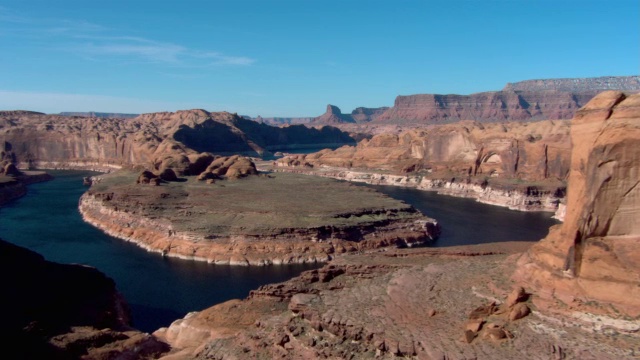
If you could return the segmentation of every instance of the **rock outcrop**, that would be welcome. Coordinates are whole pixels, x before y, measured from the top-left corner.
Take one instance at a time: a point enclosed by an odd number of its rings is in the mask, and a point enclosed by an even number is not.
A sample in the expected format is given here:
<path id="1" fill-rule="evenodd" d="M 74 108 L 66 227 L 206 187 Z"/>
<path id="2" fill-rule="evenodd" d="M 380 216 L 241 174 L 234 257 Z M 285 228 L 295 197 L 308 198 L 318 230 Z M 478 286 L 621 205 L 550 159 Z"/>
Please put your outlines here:
<path id="1" fill-rule="evenodd" d="M 341 110 L 336 106 L 329 104 L 325 113 L 318 117 L 313 119 L 309 124 L 312 125 L 333 125 L 347 123 L 354 123 L 355 121 L 350 115 L 342 114 Z"/>
<path id="2" fill-rule="evenodd" d="M 88 266 L 59 264 L 47 261 L 37 253 L 0 240 L 0 271 L 3 289 L 0 305 L 5 310 L 0 327 L 4 343 L 10 345 L 12 357 L 30 359 L 44 358 L 67 359 L 90 358 L 112 359 L 119 358 L 155 358 L 168 350 L 168 346 L 147 334 L 141 333 L 129 327 L 128 311 L 112 280 L 97 270 Z"/>
<path id="3" fill-rule="evenodd" d="M 0 112 L 0 141 L 13 155 L 13 162 L 22 167 L 55 168 L 79 168 L 108 169 L 131 165 L 159 164 L 171 157 L 177 166 L 181 157 L 197 156 L 203 152 L 224 155 L 239 153 L 251 155 L 268 155 L 271 149 L 312 148 L 347 144 L 355 142 L 345 133 L 333 127 L 310 128 L 300 125 L 279 128 L 257 123 L 225 112 L 212 113 L 202 110 L 189 110 L 172 113 L 162 113 L 144 114 L 132 119 L 70 117 L 19 111 Z M 184 172 L 178 165 L 175 172 Z"/>
<path id="4" fill-rule="evenodd" d="M 622 92 L 609 91 L 597 96 L 578 112 L 572 121 L 571 134 L 573 145 L 566 208 L 565 222 L 552 228 L 548 236 L 521 258 L 516 278 L 528 284 L 540 296 L 549 300 L 559 300 L 570 306 L 575 306 L 596 303 L 605 311 L 613 310 L 618 313 L 635 317 L 640 315 L 640 225 L 637 218 L 640 214 L 640 108 L 640 94 L 626 96 Z"/>

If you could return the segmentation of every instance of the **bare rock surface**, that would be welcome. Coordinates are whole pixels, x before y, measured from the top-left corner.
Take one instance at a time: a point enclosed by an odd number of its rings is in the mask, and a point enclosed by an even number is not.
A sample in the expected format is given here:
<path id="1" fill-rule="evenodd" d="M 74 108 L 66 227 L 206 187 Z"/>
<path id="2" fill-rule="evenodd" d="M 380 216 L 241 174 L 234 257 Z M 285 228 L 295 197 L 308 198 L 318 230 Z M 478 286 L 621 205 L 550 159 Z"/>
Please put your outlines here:
<path id="1" fill-rule="evenodd" d="M 633 359 L 639 340 L 633 333 L 621 333 L 613 337 L 570 318 L 548 317 L 535 311 L 527 316 L 511 320 L 509 308 L 504 301 L 513 285 L 509 278 L 516 259 L 512 254 L 522 250 L 527 244 L 511 243 L 498 246 L 493 244 L 443 249 L 412 249 L 343 256 L 320 269 L 306 272 L 288 282 L 263 286 L 244 300 L 225 303 L 189 316 L 155 333 L 173 345 L 173 352 L 183 358 L 212 359 L 279 358 L 292 359 L 388 359 L 400 357 L 419 359 L 554 359 Z M 535 306 L 523 298 L 513 308 Z M 237 321 L 241 313 L 248 316 Z"/>
<path id="2" fill-rule="evenodd" d="M 598 313 L 609 314 L 618 317 L 625 315 L 635 317 L 640 316 L 640 247 L 640 223 L 638 219 L 640 203 L 640 94 L 628 95 L 610 90 L 597 96 L 578 112 L 572 121 L 571 134 L 573 144 L 565 222 L 561 225 L 553 227 L 548 237 L 537 244 L 520 259 L 516 277 L 528 284 L 542 297 L 552 303 L 558 301 L 564 304 L 565 311 L 587 307 Z"/>

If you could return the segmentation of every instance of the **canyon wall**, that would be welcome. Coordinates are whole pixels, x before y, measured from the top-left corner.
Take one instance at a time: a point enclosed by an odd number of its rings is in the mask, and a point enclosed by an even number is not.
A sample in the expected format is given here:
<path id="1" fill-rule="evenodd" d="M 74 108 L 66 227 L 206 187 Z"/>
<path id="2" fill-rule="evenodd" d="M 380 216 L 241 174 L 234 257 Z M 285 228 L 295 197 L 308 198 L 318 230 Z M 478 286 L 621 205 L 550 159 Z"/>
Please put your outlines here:
<path id="1" fill-rule="evenodd" d="M 394 106 L 378 117 L 375 122 L 380 123 L 395 123 L 399 124 L 412 123 L 428 124 L 453 122 L 462 120 L 495 121 L 525 121 L 549 119 L 570 119 L 577 110 L 599 92 L 597 90 L 577 93 L 549 90 L 547 91 L 504 91 L 479 93 L 468 95 L 448 95 L 426 94 L 403 96 L 398 96 L 394 102 Z"/>
<path id="2" fill-rule="evenodd" d="M 10 111 L 0 112 L 0 141 L 4 145 L 2 157 L 10 153 L 14 161 L 24 167 L 48 166 L 59 167 L 71 164 L 93 168 L 98 166 L 115 168 L 133 164 L 145 165 L 161 163 L 169 157 L 178 158 L 205 152 L 225 154 L 238 152 L 254 155 L 269 155 L 269 149 L 335 146 L 355 142 L 348 135 L 335 128 L 327 127 L 312 129 L 300 125 L 278 128 L 256 123 L 225 112 L 211 113 L 201 110 L 188 110 L 171 113 L 144 114 L 132 119 L 70 117 L 23 111 Z"/>
<path id="3" fill-rule="evenodd" d="M 552 228 L 548 236 L 533 247 L 521 258 L 515 277 L 531 286 L 542 298 L 561 301 L 570 306 L 593 303 L 602 304 L 602 308 L 635 317 L 640 315 L 640 226 L 638 219 L 640 210 L 640 94 L 627 96 L 620 92 L 611 91 L 600 94 L 579 111 L 572 121 L 571 136 L 573 144 L 566 209 L 565 223 Z"/>

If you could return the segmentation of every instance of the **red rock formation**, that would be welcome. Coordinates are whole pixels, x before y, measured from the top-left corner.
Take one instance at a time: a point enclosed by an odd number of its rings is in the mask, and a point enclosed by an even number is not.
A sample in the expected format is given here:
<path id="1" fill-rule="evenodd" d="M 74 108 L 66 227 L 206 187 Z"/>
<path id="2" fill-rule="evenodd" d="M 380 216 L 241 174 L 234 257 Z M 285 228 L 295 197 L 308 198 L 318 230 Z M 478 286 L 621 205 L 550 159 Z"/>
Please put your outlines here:
<path id="1" fill-rule="evenodd" d="M 548 91 L 528 92 L 502 91 L 500 92 L 486 92 L 467 95 L 449 95 L 427 94 L 404 96 L 398 96 L 395 101 L 394 106 L 378 117 L 374 122 L 379 123 L 387 123 L 410 124 L 416 123 L 427 124 L 453 122 L 462 120 L 493 121 L 504 121 L 508 120 L 525 121 L 548 119 L 570 119 L 576 111 L 598 92 L 587 92 L 575 94 L 570 92 Z"/>
<path id="2" fill-rule="evenodd" d="M 313 119 L 309 124 L 312 125 L 333 125 L 347 123 L 354 123 L 355 121 L 350 115 L 342 114 L 340 109 L 336 106 L 329 104 L 325 113 L 322 115 Z"/>
<path id="3" fill-rule="evenodd" d="M 564 121 L 542 121 L 531 123 L 509 123 L 483 124 L 476 122 L 464 122 L 405 131 L 399 134 L 382 134 L 360 141 L 356 147 L 347 146 L 334 150 L 324 150 L 314 154 L 286 157 L 278 161 L 279 165 L 289 166 L 297 164 L 321 165 L 340 167 L 372 169 L 380 169 L 406 173 L 429 169 L 434 173 L 445 172 L 447 177 L 473 175 L 494 176 L 502 178 L 517 178 L 525 180 L 564 179 L 568 170 L 569 150 L 568 123 Z"/>
<path id="4" fill-rule="evenodd" d="M 582 78 L 574 79 L 546 79 L 525 81 L 506 85 L 502 91 L 492 92 L 484 92 L 468 95 L 454 95 L 422 94 L 397 97 L 393 106 L 375 119 L 374 123 L 418 124 L 447 123 L 461 120 L 492 121 L 527 121 L 549 119 L 570 119 L 580 107 L 584 105 L 599 92 L 606 90 L 640 91 L 640 77 L 636 76 L 621 77 Z"/>
<path id="5" fill-rule="evenodd" d="M 20 111 L 0 112 L 0 141 L 6 145 L 3 157 L 10 153 L 13 161 L 23 166 L 48 167 L 79 167 L 84 166 L 98 168 L 120 167 L 126 165 L 155 165 L 174 168 L 181 175 L 190 163 L 183 160 L 201 152 L 220 153 L 245 153 L 253 155 L 268 154 L 269 149 L 331 146 L 353 143 L 353 139 L 338 129 L 327 127 L 320 129 L 308 128 L 302 125 L 277 128 L 247 120 L 226 112 L 210 113 L 203 110 L 189 110 L 172 113 L 157 113 L 141 115 L 133 119 L 107 119 L 59 116 Z"/>
<path id="6" fill-rule="evenodd" d="M 516 278 L 529 284 L 543 298 L 560 300 L 568 304 L 586 303 L 592 301 L 610 305 L 621 313 L 636 316 L 640 315 L 640 225 L 637 218 L 640 213 L 640 110 L 640 93 L 626 97 L 622 92 L 609 91 L 597 96 L 578 112 L 572 121 L 571 136 L 573 144 L 568 190 L 567 211 L 565 222 L 552 228 L 548 236 L 521 258 Z"/>

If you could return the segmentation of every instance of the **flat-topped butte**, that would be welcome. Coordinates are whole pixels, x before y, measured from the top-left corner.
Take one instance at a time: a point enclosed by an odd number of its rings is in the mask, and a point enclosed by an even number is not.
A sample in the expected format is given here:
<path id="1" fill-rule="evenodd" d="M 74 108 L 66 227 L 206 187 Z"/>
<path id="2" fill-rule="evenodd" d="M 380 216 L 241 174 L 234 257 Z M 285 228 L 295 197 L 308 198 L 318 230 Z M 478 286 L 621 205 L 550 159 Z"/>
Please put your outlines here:
<path id="1" fill-rule="evenodd" d="M 148 249 L 168 255 L 220 263 L 265 265 L 275 263 L 327 261 L 336 253 L 371 249 L 387 246 L 409 246 L 426 242 L 437 235 L 437 224 L 406 203 L 391 198 L 372 189 L 330 179 L 285 173 L 263 174 L 236 180 L 217 181 L 213 184 L 198 180 L 191 175 L 176 182 L 164 182 L 159 186 L 136 184 L 137 172 L 119 171 L 101 177 L 81 199 L 80 208 L 85 220 L 113 235 L 135 242 Z"/>

